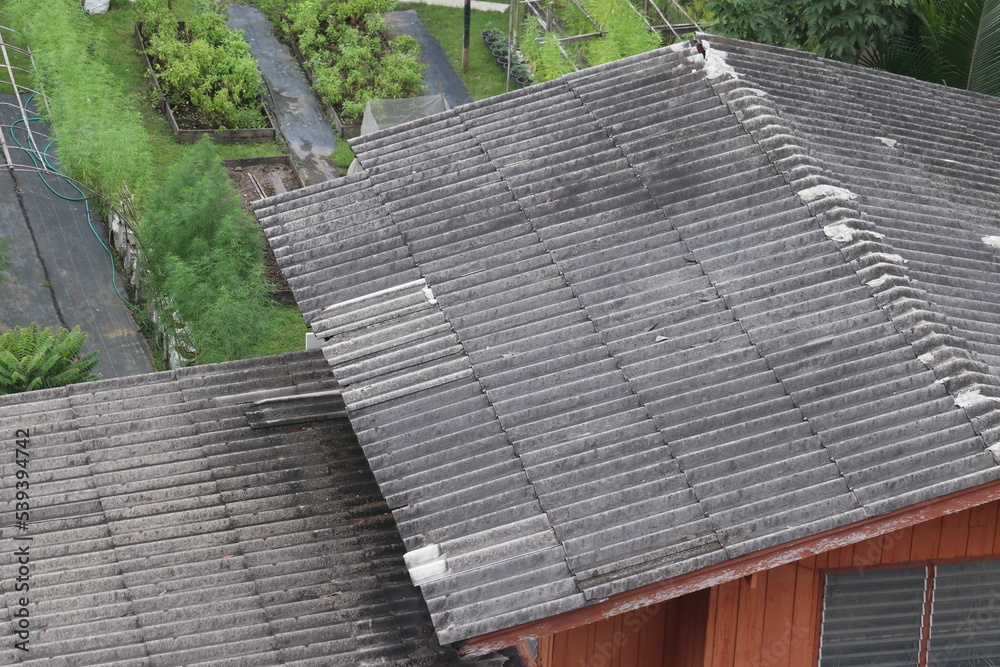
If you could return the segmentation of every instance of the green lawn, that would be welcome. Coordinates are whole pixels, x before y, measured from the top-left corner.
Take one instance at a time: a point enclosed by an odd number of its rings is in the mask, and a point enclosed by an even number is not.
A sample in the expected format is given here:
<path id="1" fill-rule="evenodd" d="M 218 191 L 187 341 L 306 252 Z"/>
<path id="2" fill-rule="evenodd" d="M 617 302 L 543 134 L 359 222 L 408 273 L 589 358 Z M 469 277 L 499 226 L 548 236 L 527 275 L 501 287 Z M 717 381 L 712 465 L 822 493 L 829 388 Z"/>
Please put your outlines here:
<path id="1" fill-rule="evenodd" d="M 305 335 L 308 330 L 298 309 L 294 307 L 281 307 L 275 306 L 270 319 L 267 336 L 253 350 L 253 357 L 268 356 L 285 352 L 305 349 Z"/>
<path id="2" fill-rule="evenodd" d="M 463 73 L 461 66 L 464 20 L 464 9 L 418 4 L 399 5 L 401 9 L 414 8 L 428 30 L 442 45 L 460 78 L 465 82 L 471 96 L 475 99 L 483 99 L 506 92 L 506 72 L 498 65 L 481 37 L 481 32 L 493 26 L 506 33 L 508 29 L 508 13 L 472 11 L 470 43 L 470 70 Z M 517 87 L 512 81 L 512 89 Z"/>

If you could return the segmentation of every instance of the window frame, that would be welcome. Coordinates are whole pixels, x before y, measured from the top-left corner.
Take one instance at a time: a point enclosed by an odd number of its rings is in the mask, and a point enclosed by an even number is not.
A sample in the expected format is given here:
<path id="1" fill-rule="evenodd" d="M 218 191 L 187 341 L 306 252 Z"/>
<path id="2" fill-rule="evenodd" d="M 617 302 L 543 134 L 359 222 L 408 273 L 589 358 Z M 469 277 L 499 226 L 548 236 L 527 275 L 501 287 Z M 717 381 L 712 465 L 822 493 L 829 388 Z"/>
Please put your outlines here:
<path id="1" fill-rule="evenodd" d="M 924 598 L 921 619 L 921 633 L 916 667 L 928 667 L 931 633 L 933 623 L 932 619 L 937 573 L 937 569 L 942 566 L 971 563 L 1000 562 L 1000 553 L 986 556 L 931 559 L 885 564 L 879 564 L 816 569 L 819 573 L 819 612 L 817 616 L 816 648 L 815 657 L 817 667 L 821 666 L 823 632 L 825 624 L 825 608 L 828 574 L 861 573 L 867 571 L 926 568 L 927 572 L 924 584 Z"/>

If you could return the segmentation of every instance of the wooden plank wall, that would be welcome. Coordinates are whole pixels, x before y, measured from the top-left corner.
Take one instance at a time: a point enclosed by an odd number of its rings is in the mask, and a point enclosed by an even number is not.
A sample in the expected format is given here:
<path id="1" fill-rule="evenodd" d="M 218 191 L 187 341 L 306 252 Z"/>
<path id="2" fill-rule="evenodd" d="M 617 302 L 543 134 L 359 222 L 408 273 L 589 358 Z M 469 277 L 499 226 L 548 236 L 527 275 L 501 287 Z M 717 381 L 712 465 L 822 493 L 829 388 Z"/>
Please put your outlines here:
<path id="1" fill-rule="evenodd" d="M 957 513 L 724 584 L 707 590 L 542 639 L 540 645 L 539 666 L 544 667 L 799 667 L 817 664 L 822 602 L 823 570 L 845 568 L 863 568 L 943 559 L 972 558 L 1000 555 L 1000 501 Z"/>
<path id="2" fill-rule="evenodd" d="M 704 654 L 706 623 L 710 594 L 707 589 L 696 593 L 543 638 L 539 642 L 538 667 L 702 667 Z"/>

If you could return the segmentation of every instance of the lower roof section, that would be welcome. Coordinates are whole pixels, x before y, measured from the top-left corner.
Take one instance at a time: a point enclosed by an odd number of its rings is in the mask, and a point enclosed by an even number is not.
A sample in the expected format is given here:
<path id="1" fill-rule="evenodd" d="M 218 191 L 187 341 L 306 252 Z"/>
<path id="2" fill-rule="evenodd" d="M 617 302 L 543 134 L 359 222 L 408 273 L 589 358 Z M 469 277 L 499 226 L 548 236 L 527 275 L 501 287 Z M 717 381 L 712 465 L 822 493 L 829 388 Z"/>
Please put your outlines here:
<path id="1" fill-rule="evenodd" d="M 8 455 L 0 464 L 4 503 L 25 502 L 24 516 L 4 527 L 0 539 L 5 559 L 0 625 L 8 628 L 0 657 L 5 664 L 39 661 L 52 665 L 392 665 L 459 664 L 456 652 L 437 643 L 425 603 L 407 576 L 399 534 L 344 413 L 339 390 L 320 351 L 315 351 L 177 370 L 0 397 L 0 424 Z M 27 653 L 14 648 L 14 631 L 21 627 L 27 609 Z M 20 587 L 12 576 L 19 566 L 24 574 Z"/>

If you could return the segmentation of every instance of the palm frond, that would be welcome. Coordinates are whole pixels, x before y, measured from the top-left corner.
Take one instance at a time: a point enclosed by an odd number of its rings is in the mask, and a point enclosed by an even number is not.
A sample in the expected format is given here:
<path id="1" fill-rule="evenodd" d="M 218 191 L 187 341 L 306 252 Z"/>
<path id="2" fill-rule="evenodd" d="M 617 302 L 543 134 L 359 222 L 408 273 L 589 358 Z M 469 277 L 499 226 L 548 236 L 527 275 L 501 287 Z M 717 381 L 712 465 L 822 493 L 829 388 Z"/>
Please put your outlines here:
<path id="1" fill-rule="evenodd" d="M 876 45 L 858 60 L 863 65 L 950 86 L 993 95 L 1000 95 L 1000 0 L 923 0 L 901 11 L 901 33 Z"/>

